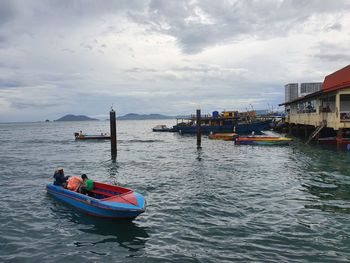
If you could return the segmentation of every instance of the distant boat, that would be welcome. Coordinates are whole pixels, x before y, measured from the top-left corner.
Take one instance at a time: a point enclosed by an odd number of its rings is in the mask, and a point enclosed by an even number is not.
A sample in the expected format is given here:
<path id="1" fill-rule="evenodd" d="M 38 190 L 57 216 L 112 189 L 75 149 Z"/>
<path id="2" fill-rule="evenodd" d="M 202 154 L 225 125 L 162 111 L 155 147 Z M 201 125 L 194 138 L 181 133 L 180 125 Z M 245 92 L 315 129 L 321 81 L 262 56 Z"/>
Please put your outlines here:
<path id="1" fill-rule="evenodd" d="M 237 138 L 236 138 L 235 142 L 236 144 L 247 145 L 288 145 L 292 140 L 291 138 L 272 136 L 257 136 L 253 135 L 255 136 L 241 136 Z"/>
<path id="2" fill-rule="evenodd" d="M 152 127 L 153 132 L 169 132 L 170 130 L 170 128 L 165 125 L 159 125 L 155 126 L 153 129 Z"/>
<path id="3" fill-rule="evenodd" d="M 229 141 L 233 141 L 238 135 L 235 133 L 217 133 L 213 134 L 208 135 L 209 139 L 224 140 Z"/>
<path id="4" fill-rule="evenodd" d="M 142 195 L 130 189 L 122 187 L 96 182 L 94 182 L 94 190 L 92 190 L 93 197 L 89 196 L 73 191 L 64 188 L 53 184 L 48 184 L 46 188 L 48 193 L 49 193 L 58 199 L 65 202 L 86 213 L 92 215 L 99 217 L 108 218 L 121 219 L 119 218 L 133 219 L 145 211 L 146 207 L 146 201 Z"/>
<path id="5" fill-rule="evenodd" d="M 99 135 L 90 135 L 79 133 L 74 133 L 75 139 L 78 140 L 110 140 L 111 138 L 109 134 L 103 134 L 103 133 Z"/>

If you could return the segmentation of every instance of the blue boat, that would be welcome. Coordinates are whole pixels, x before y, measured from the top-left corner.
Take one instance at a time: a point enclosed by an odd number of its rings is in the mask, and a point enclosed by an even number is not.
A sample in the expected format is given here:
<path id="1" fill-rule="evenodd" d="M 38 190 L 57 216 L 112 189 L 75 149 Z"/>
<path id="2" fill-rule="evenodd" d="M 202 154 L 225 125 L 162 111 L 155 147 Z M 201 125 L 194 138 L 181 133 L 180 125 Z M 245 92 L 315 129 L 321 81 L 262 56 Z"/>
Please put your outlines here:
<path id="1" fill-rule="evenodd" d="M 258 134 L 265 130 L 269 128 L 271 120 L 266 120 L 264 121 L 258 121 L 250 123 L 232 123 L 224 125 L 201 126 L 201 130 L 202 134 L 206 134 L 225 133 L 230 133 L 234 132 L 238 134 L 249 134 L 253 132 Z M 180 124 L 173 126 L 172 131 L 181 133 L 182 134 L 196 134 L 197 130 L 196 125 Z"/>
<path id="2" fill-rule="evenodd" d="M 133 219 L 145 211 L 146 207 L 146 201 L 142 195 L 130 189 L 122 187 L 96 182 L 94 182 L 94 189 L 92 192 L 93 197 L 69 190 L 62 187 L 51 184 L 47 184 L 47 192 L 63 202 L 67 203 L 88 214 L 99 217 L 118 219 Z"/>
<path id="3" fill-rule="evenodd" d="M 236 111 L 225 111 L 220 114 L 214 111 L 212 115 L 205 115 L 201 116 L 201 133 L 204 134 L 225 133 L 250 134 L 253 132 L 259 134 L 264 130 L 268 129 L 272 121 L 271 119 L 260 119 L 256 118 L 255 113 L 248 112 L 240 113 Z M 177 118 L 177 124 L 172 127 L 170 131 L 174 132 L 178 132 L 182 134 L 196 134 L 197 130 L 196 116 L 192 115 L 188 117 Z"/>

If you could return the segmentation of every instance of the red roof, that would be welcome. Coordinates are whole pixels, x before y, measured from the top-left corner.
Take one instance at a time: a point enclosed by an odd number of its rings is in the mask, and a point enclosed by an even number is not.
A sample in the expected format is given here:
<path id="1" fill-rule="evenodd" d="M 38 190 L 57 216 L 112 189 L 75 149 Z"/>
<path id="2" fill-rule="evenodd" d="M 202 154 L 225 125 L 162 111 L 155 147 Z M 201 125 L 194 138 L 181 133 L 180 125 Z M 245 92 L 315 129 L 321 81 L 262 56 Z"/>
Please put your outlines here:
<path id="1" fill-rule="evenodd" d="M 350 87 L 350 65 L 347 66 L 325 77 L 325 79 L 322 86 L 322 91 L 325 92 L 333 91 L 345 88 Z"/>

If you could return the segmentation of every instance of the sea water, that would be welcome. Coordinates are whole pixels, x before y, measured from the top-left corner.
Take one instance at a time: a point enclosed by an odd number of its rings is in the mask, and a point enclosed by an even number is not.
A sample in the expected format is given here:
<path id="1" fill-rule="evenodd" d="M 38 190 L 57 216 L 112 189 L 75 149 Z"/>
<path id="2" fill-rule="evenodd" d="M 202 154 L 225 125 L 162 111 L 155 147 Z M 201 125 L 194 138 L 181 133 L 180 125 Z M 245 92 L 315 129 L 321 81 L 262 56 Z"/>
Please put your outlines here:
<path id="1" fill-rule="evenodd" d="M 5 262 L 241 262 L 348 262 L 350 257 L 350 156 L 348 152 L 307 145 L 295 139 L 290 146 L 236 146 L 233 142 L 202 139 L 202 149 L 197 150 L 195 137 L 169 133 L 155 133 L 150 129 L 158 124 L 174 124 L 173 120 L 161 121 L 117 121 L 118 149 L 117 162 L 110 161 L 110 141 L 74 141 L 74 133 L 81 130 L 85 133 L 96 134 L 109 132 L 109 122 L 63 122 L 0 124 L 0 261 Z M 131 222 L 96 218 L 84 214 L 46 194 L 45 185 L 51 182 L 56 167 L 64 167 L 66 175 L 80 175 L 84 172 L 93 180 L 129 187 L 142 194 L 147 200 L 147 211 Z"/>

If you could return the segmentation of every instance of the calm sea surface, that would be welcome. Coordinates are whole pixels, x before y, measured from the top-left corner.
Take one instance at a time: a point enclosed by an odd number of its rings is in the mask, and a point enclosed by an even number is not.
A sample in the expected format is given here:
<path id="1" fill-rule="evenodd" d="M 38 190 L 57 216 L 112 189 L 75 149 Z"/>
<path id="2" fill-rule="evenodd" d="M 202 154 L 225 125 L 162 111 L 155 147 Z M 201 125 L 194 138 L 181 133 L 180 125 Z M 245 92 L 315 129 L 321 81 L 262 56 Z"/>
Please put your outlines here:
<path id="1" fill-rule="evenodd" d="M 151 128 L 157 124 L 175 124 L 171 121 L 121 121 L 117 122 L 118 136 L 118 155 L 116 164 L 110 161 L 110 142 L 74 141 L 73 132 L 81 130 L 88 133 L 100 133 L 109 131 L 109 122 L 80 122 L 9 124 L 0 124 L 0 262 L 243 262 L 350 262 L 350 153 L 343 151 L 338 151 L 317 146 L 305 146 L 301 141 L 294 141 L 290 147 L 236 146 L 231 142 L 215 141 L 202 137 L 202 151 L 197 151 L 195 137 L 168 133 L 152 133 Z M 64 167 L 66 175 L 79 175 L 85 173 L 95 180 L 129 187 L 143 194 L 148 204 L 147 211 L 132 222 L 111 221 L 88 216 L 46 194 L 45 185 L 52 181 L 54 169 L 59 166 Z"/>

